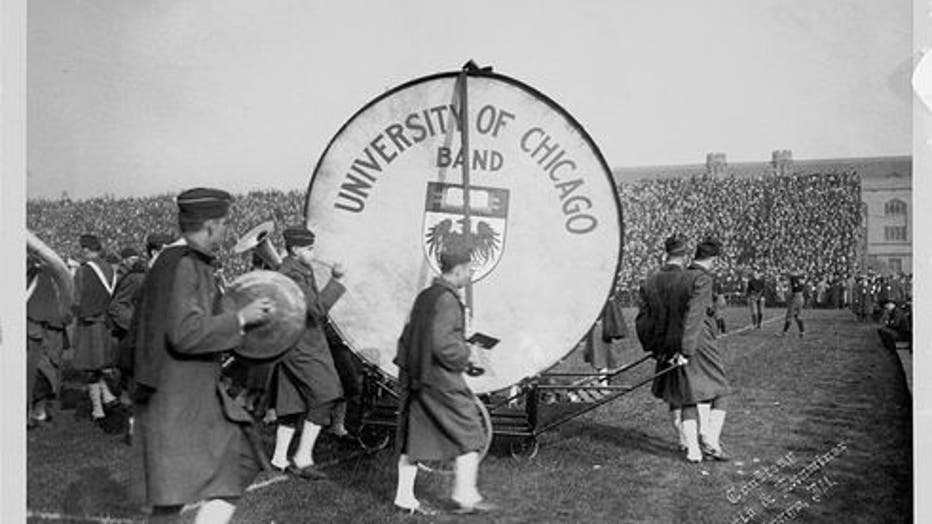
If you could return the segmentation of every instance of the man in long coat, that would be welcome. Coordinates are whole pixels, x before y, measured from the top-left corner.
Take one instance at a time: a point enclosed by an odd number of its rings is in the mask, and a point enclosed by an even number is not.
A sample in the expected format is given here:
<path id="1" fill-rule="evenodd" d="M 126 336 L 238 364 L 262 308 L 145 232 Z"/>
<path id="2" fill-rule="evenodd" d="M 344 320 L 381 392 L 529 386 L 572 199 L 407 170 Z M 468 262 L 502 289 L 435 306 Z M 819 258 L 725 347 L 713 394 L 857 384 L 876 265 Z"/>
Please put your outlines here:
<path id="1" fill-rule="evenodd" d="M 74 345 L 75 349 L 73 364 L 74 368 L 86 372 L 88 393 L 92 404 L 92 417 L 96 422 L 105 418 L 104 406 L 113 403 L 116 399 L 104 379 L 103 371 L 114 366 L 112 347 L 113 342 L 107 317 L 107 310 L 115 284 L 116 276 L 110 263 L 101 258 L 102 246 L 96 235 L 86 234 L 80 237 L 80 243 L 85 261 L 78 269 L 75 275 L 75 313 L 76 321 Z"/>
<path id="2" fill-rule="evenodd" d="M 222 311 L 215 253 L 226 237 L 228 208 L 232 199 L 228 193 L 213 189 L 198 188 L 183 192 L 177 197 L 179 224 L 183 239 L 163 250 L 144 281 L 141 301 L 138 308 L 134 351 L 135 409 L 137 429 L 135 443 L 142 456 L 142 486 L 147 504 L 153 507 L 151 519 L 155 521 L 175 521 L 184 504 L 205 500 L 197 516 L 197 522 L 227 522 L 233 514 L 235 503 L 258 472 L 259 466 L 240 424 L 250 420 L 245 411 L 232 401 L 220 383 L 221 353 L 241 345 L 246 326 L 265 322 L 275 312 L 272 300 L 259 297 L 238 311 Z"/>
<path id="3" fill-rule="evenodd" d="M 30 266 L 27 278 L 27 388 L 28 416 L 27 427 L 34 427 L 36 422 L 44 422 L 52 420 L 46 408 L 46 402 L 59 394 L 61 373 L 60 369 L 62 353 L 68 343 L 64 328 L 71 322 L 70 306 L 62 296 L 57 283 L 48 266 L 37 261 Z"/>
<path id="4" fill-rule="evenodd" d="M 684 380 L 686 396 L 682 399 L 684 407 L 684 420 L 692 415 L 692 408 L 697 411 L 702 455 L 721 461 L 730 459 L 721 448 L 720 437 L 726 414 L 725 398 L 731 392 L 724 368 L 724 359 L 716 344 L 716 327 L 712 310 L 713 277 L 711 272 L 721 251 L 720 244 L 712 239 L 700 243 L 697 247 L 693 262 L 686 270 L 685 283 L 690 292 L 684 320 L 681 353 L 688 363 L 673 372 L 678 380 Z M 694 455 L 687 455 L 690 461 L 697 462 Z"/>
<path id="5" fill-rule="evenodd" d="M 697 417 L 683 418 L 684 399 L 687 395 L 684 380 L 669 369 L 679 363 L 686 309 L 690 293 L 685 284 L 685 268 L 686 245 L 684 240 L 672 235 L 665 242 L 666 261 L 658 271 L 649 276 L 640 288 L 639 310 L 636 319 L 637 335 L 644 351 L 652 353 L 657 362 L 655 373 L 667 372 L 655 378 L 652 385 L 652 394 L 668 404 L 672 423 L 681 451 L 691 451 L 693 457 L 702 456 L 698 446 Z"/>
<path id="6" fill-rule="evenodd" d="M 307 479 L 318 480 L 326 478 L 325 473 L 315 466 L 312 449 L 322 428 L 330 424 L 332 411 L 344 395 L 324 331 L 328 311 L 345 292 L 345 288 L 338 280 L 344 275 L 339 263 L 332 268 L 331 279 L 323 289 L 319 291 L 312 269 L 314 234 L 303 226 L 287 227 L 283 233 L 288 254 L 278 271 L 294 280 L 305 294 L 307 310 L 305 329 L 295 346 L 288 351 L 277 365 L 273 377 L 275 408 L 279 423 L 276 434 L 276 444 L 271 464 L 275 467 Z M 297 450 L 290 464 L 287 455 L 298 422 L 302 422 L 302 432 Z"/>
<path id="7" fill-rule="evenodd" d="M 134 312 L 140 299 L 141 289 L 147 270 L 146 262 L 140 258 L 138 251 L 131 247 L 125 247 L 121 252 L 123 263 L 122 275 L 118 280 L 108 308 L 108 314 L 111 326 L 111 330 L 116 346 L 116 363 L 120 372 L 120 379 L 123 390 L 120 398 L 128 404 L 132 361 L 133 341 L 130 332 Z M 125 438 L 126 442 L 131 442 L 134 426 L 134 418 L 131 414 L 127 419 L 127 431 Z"/>
<path id="8" fill-rule="evenodd" d="M 464 336 L 464 307 L 457 292 L 470 281 L 473 272 L 469 251 L 443 252 L 440 257 L 441 276 L 418 295 L 398 344 L 398 352 L 393 362 L 399 367 L 399 406 L 397 443 L 399 447 L 398 481 L 394 505 L 400 509 L 412 513 L 430 514 L 435 511 L 417 500 L 413 493 L 418 461 L 455 459 L 455 477 L 452 499 L 458 506 L 457 512 L 468 513 L 494 510 L 495 506 L 483 500 L 477 488 L 479 452 L 485 441 L 480 415 L 474 403 L 474 395 L 466 384 L 463 375 L 473 361 L 479 361 Z"/>

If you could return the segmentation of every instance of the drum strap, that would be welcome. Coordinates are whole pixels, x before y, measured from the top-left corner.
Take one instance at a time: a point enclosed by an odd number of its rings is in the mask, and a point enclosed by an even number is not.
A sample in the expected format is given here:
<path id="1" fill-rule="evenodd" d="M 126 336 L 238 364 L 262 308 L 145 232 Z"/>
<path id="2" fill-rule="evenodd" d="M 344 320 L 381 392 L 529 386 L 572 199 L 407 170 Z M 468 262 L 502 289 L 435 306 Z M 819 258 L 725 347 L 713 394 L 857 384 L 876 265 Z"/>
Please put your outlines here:
<path id="1" fill-rule="evenodd" d="M 27 288 L 26 301 L 28 302 L 30 299 L 37 286 L 38 276 L 34 276 L 29 283 Z"/>
<path id="2" fill-rule="evenodd" d="M 89 266 L 93 269 L 97 276 L 99 280 L 102 284 L 108 293 L 108 295 L 112 295 L 116 284 L 115 280 L 117 276 L 114 274 L 112 279 L 108 282 L 101 269 L 94 261 L 88 261 L 87 264 Z"/>

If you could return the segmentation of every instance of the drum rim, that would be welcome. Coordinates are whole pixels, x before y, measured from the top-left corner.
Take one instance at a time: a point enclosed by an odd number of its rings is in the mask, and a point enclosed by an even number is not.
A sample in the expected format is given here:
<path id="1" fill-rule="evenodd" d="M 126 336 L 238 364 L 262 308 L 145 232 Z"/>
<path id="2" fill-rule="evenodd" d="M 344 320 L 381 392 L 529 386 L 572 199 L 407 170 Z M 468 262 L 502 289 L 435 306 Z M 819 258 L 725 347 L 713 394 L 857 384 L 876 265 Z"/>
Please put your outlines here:
<path id="1" fill-rule="evenodd" d="M 593 152 L 613 188 L 613 199 L 617 213 L 619 233 L 619 244 L 614 276 L 603 303 L 607 303 L 615 294 L 623 260 L 625 240 L 625 230 L 624 211 L 613 173 L 600 149 L 584 126 L 564 108 L 551 98 L 537 89 L 515 78 L 488 70 L 468 70 L 464 72 L 469 77 L 494 79 L 514 86 L 525 91 L 544 103 L 563 117 L 577 130 Z M 333 146 L 342 136 L 349 126 L 368 110 L 385 99 L 397 93 L 420 84 L 442 79 L 457 78 L 463 71 L 455 70 L 430 74 L 412 79 L 393 87 L 371 99 L 344 122 L 330 140 L 315 164 L 307 187 L 303 209 L 304 222 L 309 225 L 309 215 L 311 194 L 323 161 Z M 364 361 L 382 370 L 378 363 L 372 362 L 350 344 L 340 328 L 327 313 L 328 319 L 335 331 L 351 351 Z M 552 365 L 538 372 L 542 373 L 556 366 L 575 350 L 577 343 Z"/>

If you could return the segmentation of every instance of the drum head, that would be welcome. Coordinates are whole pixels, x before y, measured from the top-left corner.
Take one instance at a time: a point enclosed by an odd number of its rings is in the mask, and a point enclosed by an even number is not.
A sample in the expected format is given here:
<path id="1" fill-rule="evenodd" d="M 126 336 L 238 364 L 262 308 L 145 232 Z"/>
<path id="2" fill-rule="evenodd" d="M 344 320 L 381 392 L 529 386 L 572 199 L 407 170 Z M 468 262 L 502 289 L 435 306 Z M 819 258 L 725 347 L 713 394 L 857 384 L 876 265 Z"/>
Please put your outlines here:
<path id="1" fill-rule="evenodd" d="M 329 312 L 336 328 L 355 352 L 395 378 L 396 344 L 417 293 L 439 275 L 438 254 L 446 246 L 467 243 L 473 250 L 474 278 L 469 295 L 472 317 L 467 331 L 478 331 L 502 340 L 494 349 L 483 351 L 485 375 L 466 379 L 477 394 L 501 389 L 549 368 L 570 352 L 594 323 L 612 289 L 622 248 L 622 223 L 619 202 L 610 170 L 590 137 L 568 113 L 538 91 L 508 77 L 491 73 L 471 73 L 467 81 L 469 154 L 461 154 L 461 139 L 455 116 L 460 113 L 457 72 L 420 78 L 391 90 L 365 106 L 342 127 L 323 154 L 310 181 L 305 210 L 308 227 L 318 235 L 315 245 L 321 258 L 342 261 L 347 272 L 342 281 L 349 290 Z M 470 167 L 468 229 L 466 225 L 463 162 Z"/>
<path id="2" fill-rule="evenodd" d="M 246 273 L 235 279 L 229 286 L 223 297 L 223 311 L 238 310 L 258 298 L 272 298 L 275 310 L 272 320 L 259 326 L 247 327 L 242 346 L 233 350 L 237 355 L 251 359 L 260 360 L 271 359 L 277 357 L 293 346 L 299 339 L 305 327 L 306 309 L 304 293 L 293 280 L 277 272 L 259 270 Z"/>

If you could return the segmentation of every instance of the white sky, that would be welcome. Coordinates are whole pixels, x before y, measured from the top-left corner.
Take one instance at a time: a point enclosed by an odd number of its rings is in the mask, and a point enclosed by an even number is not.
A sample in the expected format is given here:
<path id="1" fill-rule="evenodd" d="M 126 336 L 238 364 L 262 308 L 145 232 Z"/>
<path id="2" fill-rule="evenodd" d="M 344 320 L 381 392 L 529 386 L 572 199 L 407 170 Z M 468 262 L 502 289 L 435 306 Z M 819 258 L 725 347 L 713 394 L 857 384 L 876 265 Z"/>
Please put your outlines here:
<path id="1" fill-rule="evenodd" d="M 595 139 L 610 166 L 702 163 L 708 151 L 726 152 L 730 162 L 768 160 L 773 149 L 792 149 L 796 159 L 911 154 L 912 17 L 910 0 L 824 0 L 514 1 L 309 1 L 175 0 L 132 2 L 121 0 L 32 0 L 28 1 L 28 196 L 58 197 L 63 190 L 78 199 L 108 193 L 119 196 L 171 192 L 197 185 L 212 185 L 238 192 L 258 188 L 305 189 L 314 164 L 336 131 L 358 109 L 385 90 L 419 76 L 457 69 L 469 58 L 537 88 L 568 110 Z"/>

